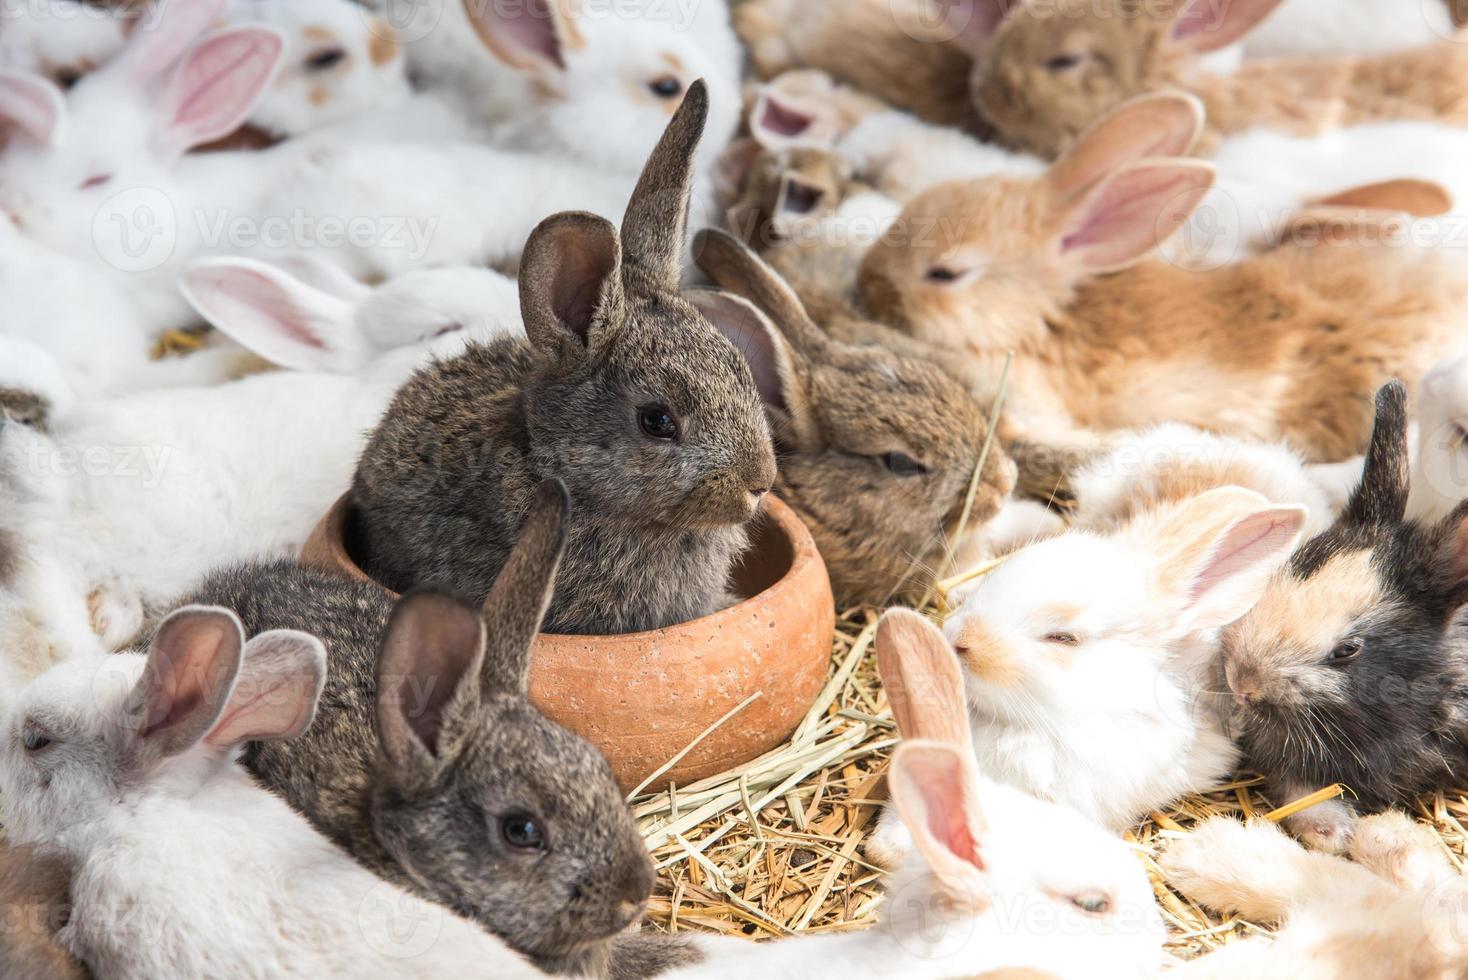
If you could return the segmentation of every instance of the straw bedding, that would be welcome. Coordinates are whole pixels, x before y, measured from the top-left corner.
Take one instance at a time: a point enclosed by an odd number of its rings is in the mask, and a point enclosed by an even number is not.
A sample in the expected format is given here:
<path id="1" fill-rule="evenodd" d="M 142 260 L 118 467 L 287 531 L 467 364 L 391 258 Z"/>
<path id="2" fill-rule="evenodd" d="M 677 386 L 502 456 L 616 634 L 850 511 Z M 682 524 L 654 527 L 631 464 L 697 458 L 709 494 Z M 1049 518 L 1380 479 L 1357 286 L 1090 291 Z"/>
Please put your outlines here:
<path id="1" fill-rule="evenodd" d="M 740 770 L 667 792 L 635 795 L 632 804 L 659 872 L 647 928 L 668 932 L 700 930 L 762 938 L 865 928 L 881 914 L 884 875 L 865 860 L 863 845 L 885 793 L 882 777 L 897 736 L 877 674 L 873 641 L 879 610 L 858 607 L 839 616 L 833 641 L 829 685 L 786 745 Z M 1238 780 L 1203 796 L 1185 799 L 1154 815 L 1130 834 L 1147 866 L 1170 931 L 1169 952 L 1187 959 L 1236 939 L 1267 929 L 1263 925 L 1208 913 L 1169 888 L 1154 860 L 1165 840 L 1214 815 L 1278 816 L 1274 802 L 1262 796 L 1259 780 L 1242 773 Z M 1415 816 L 1431 828 L 1461 870 L 1468 841 L 1468 795 L 1467 791 L 1421 800 Z M 737 713 L 724 723 L 738 725 Z"/>

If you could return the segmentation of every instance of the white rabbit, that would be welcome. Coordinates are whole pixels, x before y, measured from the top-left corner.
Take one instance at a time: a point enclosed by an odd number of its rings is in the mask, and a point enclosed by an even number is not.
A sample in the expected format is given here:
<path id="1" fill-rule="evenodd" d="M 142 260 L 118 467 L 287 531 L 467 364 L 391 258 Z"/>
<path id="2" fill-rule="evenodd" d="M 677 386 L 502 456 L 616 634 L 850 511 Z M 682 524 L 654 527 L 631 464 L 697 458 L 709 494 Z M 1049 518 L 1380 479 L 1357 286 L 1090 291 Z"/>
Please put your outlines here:
<path id="1" fill-rule="evenodd" d="M 1246 57 L 1284 57 L 1357 53 L 1379 53 L 1442 41 L 1453 36 L 1454 28 L 1448 0 L 1286 0 L 1282 5 L 1248 34 L 1242 43 Z"/>
<path id="2" fill-rule="evenodd" d="M 243 742 L 297 737 L 311 725 L 326 676 L 326 650 L 315 637 L 287 630 L 263 633 L 246 643 L 240 621 L 228 610 L 187 606 L 163 621 L 146 654 L 94 655 L 56 668 L 11 699 L 0 735 L 0 791 L 8 839 L 49 847 L 74 866 L 70 917 L 57 941 L 99 974 L 124 980 L 169 977 L 533 977 L 543 975 L 479 927 L 379 879 L 315 830 L 279 798 L 257 786 L 236 762 Z"/>
<path id="3" fill-rule="evenodd" d="M 1077 504 L 1070 525 L 1103 533 L 1114 530 L 1147 511 L 1179 503 L 1220 486 L 1236 486 L 1255 491 L 1272 503 L 1306 507 L 1309 516 L 1302 532 L 1310 538 L 1332 524 L 1338 502 L 1342 502 L 1360 477 L 1360 462 L 1345 487 L 1333 485 L 1341 481 L 1308 464 L 1289 447 L 1210 433 L 1177 422 L 1114 437 L 1109 452 L 1085 465 L 1070 477 Z"/>
<path id="4" fill-rule="evenodd" d="M 1121 830 L 1185 793 L 1206 789 L 1230 775 L 1239 753 L 1225 731 L 1219 682 L 1214 681 L 1220 630 L 1254 606 L 1273 573 L 1292 553 L 1307 518 L 1304 507 L 1273 505 L 1253 491 L 1228 486 L 1146 514 L 1107 535 L 1077 529 L 1020 550 L 971 587 L 944 629 L 963 662 L 980 769 L 990 776 L 1047 799 L 1065 803 L 1106 827 Z"/>
<path id="5" fill-rule="evenodd" d="M 694 79 L 703 78 L 710 87 L 711 116 L 699 161 L 700 173 L 707 173 L 737 125 L 742 51 L 730 26 L 725 0 L 686 3 L 661 0 L 588 0 L 572 10 L 560 2 L 498 3 L 482 0 L 376 0 L 371 5 L 399 30 L 413 73 L 433 86 L 455 90 L 490 129 L 494 140 L 508 146 L 567 154 L 627 176 L 637 172 Z"/>
<path id="6" fill-rule="evenodd" d="M 883 680 L 904 740 L 895 753 L 888 774 L 889 794 L 914 843 L 890 879 L 881 922 L 864 932 L 754 944 L 740 940 L 696 938 L 691 943 L 705 961 L 669 975 L 670 980 L 758 977 L 785 980 L 819 976 L 882 976 L 915 980 L 975 976 L 988 970 L 1023 967 L 1065 978 L 1140 978 L 1153 976 L 1161 964 L 1164 931 L 1141 859 L 1128 846 L 1067 807 L 1044 802 L 982 777 L 974 765 L 955 655 L 936 628 L 911 611 L 895 609 L 884 616 L 877 638 Z"/>
<path id="7" fill-rule="evenodd" d="M 126 39 L 125 22 L 115 11 L 74 0 L 0 0 L 0 66 L 40 74 L 64 90 L 115 55 Z"/>
<path id="8" fill-rule="evenodd" d="M 253 262 L 206 264 L 190 277 L 188 291 L 216 323 L 254 350 L 307 371 L 261 374 L 227 385 L 81 401 L 53 420 L 47 433 L 16 425 L 0 426 L 0 534 L 7 532 L 26 565 L 6 588 L 6 632 L 32 637 L 27 647 L 10 651 L 24 671 L 88 648 L 98 634 L 110 649 L 133 640 L 146 613 L 156 612 L 219 563 L 294 555 L 331 503 L 348 488 L 363 441 L 402 381 L 427 358 L 457 353 L 467 341 L 523 331 L 502 295 L 458 296 L 444 288 L 463 276 L 462 269 L 421 273 L 414 281 L 424 301 L 395 338 L 410 345 L 384 351 L 388 336 L 363 334 L 363 311 L 393 286 L 379 287 L 357 309 L 316 287 Z M 463 328 L 435 340 L 441 325 Z M 445 303 L 469 303 L 455 311 Z"/>

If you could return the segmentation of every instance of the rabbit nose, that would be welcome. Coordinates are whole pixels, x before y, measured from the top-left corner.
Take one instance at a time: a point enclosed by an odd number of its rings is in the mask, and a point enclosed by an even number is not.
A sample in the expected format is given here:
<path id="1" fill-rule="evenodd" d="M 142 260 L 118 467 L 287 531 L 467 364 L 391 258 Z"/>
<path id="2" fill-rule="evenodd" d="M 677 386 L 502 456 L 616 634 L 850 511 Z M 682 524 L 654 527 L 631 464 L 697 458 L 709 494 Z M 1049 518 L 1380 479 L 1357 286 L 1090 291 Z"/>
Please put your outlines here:
<path id="1" fill-rule="evenodd" d="M 1260 674 L 1253 668 L 1228 664 L 1225 668 L 1225 676 L 1229 686 L 1239 701 L 1246 703 L 1253 703 L 1259 701 L 1262 695 L 1262 684 Z"/>
<path id="2" fill-rule="evenodd" d="M 619 912 L 623 921 L 629 924 L 638 920 L 642 915 L 644 908 L 644 903 L 640 901 L 624 900 L 619 904 Z"/>

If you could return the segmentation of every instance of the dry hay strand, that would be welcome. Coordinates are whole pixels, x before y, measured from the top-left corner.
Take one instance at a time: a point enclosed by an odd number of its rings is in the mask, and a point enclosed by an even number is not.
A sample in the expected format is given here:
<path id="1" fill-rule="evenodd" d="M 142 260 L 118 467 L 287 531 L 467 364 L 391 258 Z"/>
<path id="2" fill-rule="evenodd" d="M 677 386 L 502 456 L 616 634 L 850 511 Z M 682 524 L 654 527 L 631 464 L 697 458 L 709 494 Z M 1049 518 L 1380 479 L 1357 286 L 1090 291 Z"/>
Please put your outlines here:
<path id="1" fill-rule="evenodd" d="M 882 907 L 884 872 L 866 860 L 863 846 L 886 794 L 883 776 L 898 735 L 876 670 L 874 641 L 879 610 L 862 606 L 838 616 L 827 687 L 787 744 L 740 769 L 687 786 L 633 796 L 631 803 L 659 874 L 645 928 L 657 932 L 702 931 L 764 939 L 861 929 L 874 925 Z M 1262 793 L 1263 780 L 1244 774 L 1238 780 L 1155 813 L 1127 836 L 1138 847 L 1169 929 L 1168 953 L 1187 960 L 1237 939 L 1271 931 L 1268 926 L 1204 909 L 1167 885 L 1156 860 L 1168 841 L 1213 816 L 1280 819 L 1282 811 Z M 1468 793 L 1435 794 L 1419 803 L 1414 816 L 1433 829 L 1457 867 L 1464 868 L 1468 829 Z M 948 589 L 978 577 L 993 567 L 991 563 L 943 583 Z M 726 724 L 738 724 L 737 712 Z"/>

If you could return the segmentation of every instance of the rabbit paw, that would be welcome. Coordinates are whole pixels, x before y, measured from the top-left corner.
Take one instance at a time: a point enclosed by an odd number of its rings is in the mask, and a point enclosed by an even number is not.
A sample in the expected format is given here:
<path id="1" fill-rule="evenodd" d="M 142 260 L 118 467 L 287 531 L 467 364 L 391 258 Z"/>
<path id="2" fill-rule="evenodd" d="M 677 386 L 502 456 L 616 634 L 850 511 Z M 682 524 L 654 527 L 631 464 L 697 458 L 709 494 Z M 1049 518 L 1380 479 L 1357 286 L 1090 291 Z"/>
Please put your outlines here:
<path id="1" fill-rule="evenodd" d="M 1432 832 L 1403 813 L 1390 811 L 1360 819 L 1349 845 L 1349 854 L 1354 861 L 1391 883 L 1412 891 L 1428 891 L 1437 886 L 1458 881 L 1458 874 Z"/>
<path id="2" fill-rule="evenodd" d="M 47 431 L 50 414 L 50 403 L 40 395 L 24 390 L 0 387 L 0 422 L 9 421 L 28 426 L 42 432 Z"/>
<path id="3" fill-rule="evenodd" d="M 1252 919 L 1271 921 L 1279 919 L 1291 891 L 1287 877 L 1302 855 L 1300 848 L 1274 826 L 1265 822 L 1246 824 L 1232 818 L 1220 817 L 1207 821 L 1189 835 L 1172 841 L 1159 862 L 1169 882 L 1190 898 L 1219 912 L 1238 912 Z"/>
<path id="4" fill-rule="evenodd" d="M 1317 805 L 1285 819 L 1284 824 L 1287 830 L 1312 850 L 1332 854 L 1344 854 L 1350 847 L 1356 823 L 1355 815 L 1348 805 L 1338 800 L 1332 800 Z"/>
<path id="5" fill-rule="evenodd" d="M 144 618 L 141 597 L 116 583 L 108 583 L 99 586 L 88 595 L 87 603 L 92 630 L 108 650 L 115 650 L 124 647 L 142 632 Z"/>
<path id="6" fill-rule="evenodd" d="M 899 865 L 905 853 L 913 847 L 911 835 L 897 812 L 889 806 L 879 813 L 876 828 L 866 841 L 865 846 L 866 857 L 877 866 L 890 871 Z"/>

